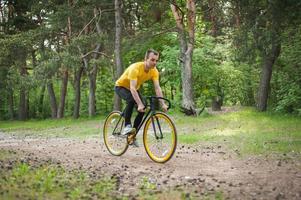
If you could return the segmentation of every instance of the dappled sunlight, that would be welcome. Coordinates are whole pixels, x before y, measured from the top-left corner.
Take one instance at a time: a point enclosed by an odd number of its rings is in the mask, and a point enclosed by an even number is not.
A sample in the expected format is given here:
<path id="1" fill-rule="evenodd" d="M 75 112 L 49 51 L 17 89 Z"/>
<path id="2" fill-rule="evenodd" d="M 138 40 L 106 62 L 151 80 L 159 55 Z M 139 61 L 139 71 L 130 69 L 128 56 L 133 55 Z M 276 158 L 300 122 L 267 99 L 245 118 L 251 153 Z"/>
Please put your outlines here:
<path id="1" fill-rule="evenodd" d="M 217 135 L 226 136 L 231 136 L 240 134 L 244 134 L 245 133 L 241 132 L 241 130 L 226 129 L 224 129 L 219 131 L 215 134 Z"/>
<path id="2" fill-rule="evenodd" d="M 202 118 L 204 119 L 197 118 L 193 120 L 186 118 L 187 122 L 186 126 L 183 124 L 178 125 L 179 135 L 179 142 L 182 143 L 190 144 L 206 142 L 212 142 L 225 145 L 234 151 L 239 153 L 240 155 L 247 154 L 265 154 L 271 152 L 297 152 L 301 153 L 301 119 L 297 117 L 291 116 L 288 117 L 279 115 L 272 115 L 268 113 L 264 113 L 258 112 L 253 109 L 243 109 L 243 110 L 236 112 L 218 115 L 211 118 Z M 180 120 L 185 121 L 185 116 Z"/>

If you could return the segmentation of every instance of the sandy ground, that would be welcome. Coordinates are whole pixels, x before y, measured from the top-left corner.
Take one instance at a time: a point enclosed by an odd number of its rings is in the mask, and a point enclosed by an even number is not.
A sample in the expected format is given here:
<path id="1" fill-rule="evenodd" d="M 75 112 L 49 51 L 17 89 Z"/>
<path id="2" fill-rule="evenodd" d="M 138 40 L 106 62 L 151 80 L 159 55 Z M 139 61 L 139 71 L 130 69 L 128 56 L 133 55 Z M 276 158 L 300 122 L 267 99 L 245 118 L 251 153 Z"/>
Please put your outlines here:
<path id="1" fill-rule="evenodd" d="M 149 159 L 140 141 L 140 148 L 129 147 L 128 151 L 120 157 L 113 156 L 107 151 L 102 139 L 98 138 L 77 139 L 63 138 L 36 138 L 28 136 L 22 138 L 2 133 L 0 133 L 0 149 L 9 150 L 20 152 L 22 160 L 30 163 L 49 162 L 63 166 L 69 169 L 82 169 L 88 172 L 91 176 L 96 178 L 104 175 L 117 177 L 119 192 L 133 196 L 141 184 L 141 180 L 147 178 L 151 183 L 156 184 L 157 188 L 162 191 L 180 188 L 190 194 L 197 198 L 201 198 L 205 195 L 213 195 L 221 191 L 223 197 L 231 199 L 301 199 L 301 159 L 296 157 L 296 155 L 272 155 L 268 157 L 261 156 L 243 157 L 238 156 L 237 152 L 233 152 L 220 145 L 203 143 L 196 145 L 186 145 L 178 144 L 176 152 L 173 158 L 165 164 L 158 164 Z"/>

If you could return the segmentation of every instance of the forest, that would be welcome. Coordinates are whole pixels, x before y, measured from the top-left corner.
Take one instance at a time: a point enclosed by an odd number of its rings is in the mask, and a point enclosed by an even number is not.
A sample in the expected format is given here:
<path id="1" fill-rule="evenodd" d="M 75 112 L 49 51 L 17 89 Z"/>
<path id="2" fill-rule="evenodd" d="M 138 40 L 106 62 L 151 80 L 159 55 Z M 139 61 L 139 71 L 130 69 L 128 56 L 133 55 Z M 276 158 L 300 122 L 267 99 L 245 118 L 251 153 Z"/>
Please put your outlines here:
<path id="1" fill-rule="evenodd" d="M 223 107 L 236 105 L 253 107 L 262 112 L 270 111 L 301 116 L 301 2 L 297 0 L 173 0 L 168 1 L 118 0 L 0 0 L 0 120 L 19 120 L 89 116 L 103 115 L 114 109 L 121 109 L 121 101 L 114 93 L 114 82 L 131 63 L 143 60 L 146 50 L 151 48 L 160 52 L 160 60 L 158 66 L 161 87 L 165 96 L 172 101 L 174 109 L 183 111 L 188 115 L 198 115 L 205 107 L 217 111 Z M 152 83 L 146 83 L 142 89 L 143 95 L 149 96 L 154 94 Z"/>
<path id="2" fill-rule="evenodd" d="M 301 199 L 301 0 L 70 0 L 0 0 L 0 199 L 146 199 L 186 199 L 272 199 Z M 163 108 L 151 107 L 136 130 L 135 123 L 130 132 L 124 133 L 126 116 L 121 112 L 126 105 L 114 91 L 115 82 L 131 64 L 145 60 L 145 54 L 150 48 L 159 52 L 158 68 L 160 86 L 164 95 L 171 103 L 171 109 L 166 112 L 166 106 L 160 101 Z M 139 90 L 143 96 L 161 95 L 157 81 L 147 81 Z"/>

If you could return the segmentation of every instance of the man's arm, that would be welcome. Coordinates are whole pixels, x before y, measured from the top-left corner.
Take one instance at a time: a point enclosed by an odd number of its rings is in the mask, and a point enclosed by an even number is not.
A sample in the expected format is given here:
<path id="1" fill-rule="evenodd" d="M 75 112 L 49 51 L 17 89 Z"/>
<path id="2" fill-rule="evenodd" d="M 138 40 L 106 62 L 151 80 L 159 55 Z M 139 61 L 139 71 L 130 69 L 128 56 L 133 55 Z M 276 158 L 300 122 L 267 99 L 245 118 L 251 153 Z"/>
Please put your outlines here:
<path id="1" fill-rule="evenodd" d="M 154 84 L 155 92 L 157 97 L 163 97 L 163 94 L 158 80 L 154 80 L 153 82 Z M 160 99 L 161 106 L 164 111 L 165 112 L 166 112 L 168 107 L 165 103 L 163 99 Z"/>
<path id="2" fill-rule="evenodd" d="M 130 80 L 130 90 L 132 95 L 134 99 L 137 104 L 138 108 L 136 109 L 140 112 L 145 112 L 144 108 L 144 104 L 142 102 L 136 89 L 137 81 L 135 80 Z"/>

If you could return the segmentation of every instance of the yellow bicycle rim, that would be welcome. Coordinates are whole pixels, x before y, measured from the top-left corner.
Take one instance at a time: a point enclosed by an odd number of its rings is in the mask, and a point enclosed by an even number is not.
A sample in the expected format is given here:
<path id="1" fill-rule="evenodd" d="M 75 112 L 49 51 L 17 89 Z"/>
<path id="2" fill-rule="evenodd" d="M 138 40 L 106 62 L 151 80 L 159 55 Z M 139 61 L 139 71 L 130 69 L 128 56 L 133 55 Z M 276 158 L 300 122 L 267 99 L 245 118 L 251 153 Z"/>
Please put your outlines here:
<path id="1" fill-rule="evenodd" d="M 163 163 L 168 161 L 173 155 L 175 151 L 177 142 L 177 138 L 176 129 L 173 122 L 172 121 L 165 113 L 157 112 L 155 115 L 148 119 L 145 126 L 143 136 L 143 140 L 145 149 L 150 158 L 154 161 L 159 163 Z M 162 133 L 163 137 L 161 137 L 160 130 L 160 128 Z M 154 124 L 153 126 L 152 120 L 153 119 Z"/>
<path id="2" fill-rule="evenodd" d="M 103 130 L 103 134 L 104 142 L 107 148 L 110 153 L 116 156 L 120 156 L 121 155 L 127 150 L 128 146 L 127 139 L 123 137 L 119 136 L 123 128 L 124 124 L 124 119 L 125 118 L 121 117 L 121 113 L 117 111 L 113 111 L 113 112 L 109 114 L 105 121 Z M 114 133 L 113 135 L 113 131 L 115 131 Z"/>

